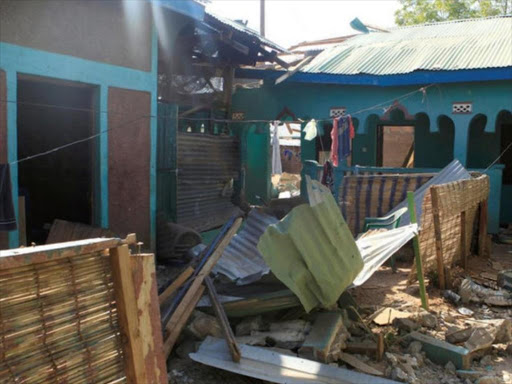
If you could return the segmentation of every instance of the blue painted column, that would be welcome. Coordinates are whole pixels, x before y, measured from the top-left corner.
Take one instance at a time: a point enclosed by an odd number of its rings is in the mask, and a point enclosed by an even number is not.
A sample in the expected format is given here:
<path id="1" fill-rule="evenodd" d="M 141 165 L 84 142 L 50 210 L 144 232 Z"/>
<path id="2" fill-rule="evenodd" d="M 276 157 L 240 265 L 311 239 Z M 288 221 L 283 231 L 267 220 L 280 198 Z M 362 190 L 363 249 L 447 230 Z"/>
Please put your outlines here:
<path id="1" fill-rule="evenodd" d="M 7 96 L 8 103 L 7 104 L 7 161 L 11 164 L 10 169 L 11 179 L 12 196 L 15 214 L 17 222 L 19 223 L 18 216 L 18 167 L 17 163 L 12 164 L 12 163 L 18 159 L 17 154 L 17 75 L 16 70 L 6 70 Z M 15 248 L 19 246 L 19 230 L 9 232 L 9 248 Z"/>
<path id="2" fill-rule="evenodd" d="M 454 123 L 455 128 L 454 151 L 454 157 L 460 161 L 462 165 L 466 166 L 467 162 L 467 152 L 469 140 L 469 128 L 471 120 L 473 117 L 473 115 L 466 115 L 461 114 L 459 115 L 452 115 L 451 117 Z"/>
<path id="3" fill-rule="evenodd" d="M 100 212 L 100 226 L 103 228 L 108 228 L 109 224 L 108 195 L 108 130 L 108 86 L 105 84 L 100 85 L 99 100 L 99 130 L 100 134 L 98 143 L 99 147 L 99 164 L 100 186 L 99 196 Z"/>

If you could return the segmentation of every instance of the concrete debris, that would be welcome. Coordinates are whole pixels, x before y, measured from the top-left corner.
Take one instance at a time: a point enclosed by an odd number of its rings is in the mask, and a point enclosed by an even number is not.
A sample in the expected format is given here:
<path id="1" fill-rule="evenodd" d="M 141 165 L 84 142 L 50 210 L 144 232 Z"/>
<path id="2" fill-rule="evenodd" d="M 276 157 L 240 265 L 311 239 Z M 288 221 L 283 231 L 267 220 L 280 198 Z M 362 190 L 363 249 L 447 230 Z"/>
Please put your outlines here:
<path id="1" fill-rule="evenodd" d="M 470 328 L 458 329 L 460 328 L 455 328 L 451 331 L 445 333 L 445 340 L 450 343 L 454 344 L 458 344 L 466 342 L 471 336 L 474 330 L 473 328 L 469 327 Z"/>
<path id="2" fill-rule="evenodd" d="M 236 337 L 237 342 L 253 346 L 268 346 L 288 349 L 292 349 L 300 347 L 306 338 L 306 332 L 294 330 L 279 330 L 275 331 L 262 332 L 253 330 L 249 336 Z"/>
<path id="3" fill-rule="evenodd" d="M 265 331 L 265 324 L 263 321 L 262 316 L 255 316 L 253 317 L 249 317 L 244 319 L 237 325 L 235 329 L 235 333 L 237 337 L 250 335 L 254 331 Z"/>
<path id="4" fill-rule="evenodd" d="M 339 353 L 346 348 L 345 342 L 349 336 L 349 334 L 343 323 L 341 312 L 325 312 L 319 314 L 314 322 L 313 326 L 303 345 L 299 350 L 299 356 L 328 363 L 335 361 L 339 359 Z"/>
<path id="5" fill-rule="evenodd" d="M 408 352 L 412 355 L 419 354 L 422 350 L 422 346 L 421 342 L 417 341 L 412 341 L 414 342 L 411 342 L 408 348 Z"/>
<path id="6" fill-rule="evenodd" d="M 384 373 L 369 365 L 359 359 L 354 355 L 343 353 L 339 353 L 339 360 L 355 368 L 359 371 L 368 374 L 378 376 L 383 376 Z"/>
<path id="7" fill-rule="evenodd" d="M 413 384 L 420 383 L 416 374 L 416 371 L 419 367 L 419 365 L 416 358 L 410 355 L 406 354 L 402 356 L 397 355 L 386 351 L 385 356 L 388 361 L 393 367 L 391 374 L 391 379 L 398 379 Z"/>
<path id="8" fill-rule="evenodd" d="M 473 331 L 470 337 L 464 344 L 465 348 L 467 348 L 470 352 L 474 352 L 480 350 L 488 348 L 492 345 L 495 339 L 496 331 L 494 328 L 489 331 L 483 328 L 477 328 L 473 330 Z"/>
<path id="9" fill-rule="evenodd" d="M 489 289 L 477 284 L 470 279 L 464 279 L 461 284 L 459 291 L 459 295 L 461 296 L 462 302 L 467 303 L 472 302 L 481 304 L 482 303 L 493 306 L 498 306 L 503 307 L 512 306 L 512 294 L 507 291 Z"/>
<path id="10" fill-rule="evenodd" d="M 505 270 L 500 272 L 499 272 L 497 276 L 497 283 L 498 287 L 506 289 L 510 291 L 512 291 L 512 270 Z"/>
<path id="11" fill-rule="evenodd" d="M 382 308 L 373 314 L 370 318 L 376 324 L 382 326 L 392 324 L 396 318 L 408 318 L 413 317 L 411 313 L 399 311 L 393 308 Z"/>
<path id="12" fill-rule="evenodd" d="M 285 330 L 292 331 L 301 332 L 306 334 L 310 332 L 311 328 L 311 324 L 307 321 L 298 319 L 297 320 L 293 320 L 274 323 L 271 323 L 269 329 L 272 332 L 282 331 Z"/>
<path id="13" fill-rule="evenodd" d="M 222 337 L 222 329 L 217 319 L 213 316 L 204 313 L 199 311 L 194 311 L 192 315 L 192 320 L 186 328 L 187 331 L 195 337 L 200 340 L 204 340 L 208 336 L 218 337 Z"/>
<path id="14" fill-rule="evenodd" d="M 452 373 L 456 373 L 456 368 L 454 364 L 452 363 L 454 362 L 448 361 L 450 362 L 446 363 L 445 368 L 448 372 Z"/>
<path id="15" fill-rule="evenodd" d="M 428 312 L 423 310 L 418 315 L 417 319 L 421 326 L 431 329 L 433 329 L 437 328 L 438 324 L 438 320 L 436 316 Z"/>
<path id="16" fill-rule="evenodd" d="M 419 329 L 420 325 L 414 321 L 408 318 L 396 318 L 393 322 L 393 326 L 394 326 L 400 330 L 408 333 Z"/>
<path id="17" fill-rule="evenodd" d="M 509 344 L 506 348 L 506 350 L 505 350 L 508 355 L 511 356 L 512 356 L 512 344 Z"/>
<path id="18" fill-rule="evenodd" d="M 503 382 L 500 378 L 493 376 L 486 376 L 479 379 L 474 383 L 477 384 L 503 384 Z"/>

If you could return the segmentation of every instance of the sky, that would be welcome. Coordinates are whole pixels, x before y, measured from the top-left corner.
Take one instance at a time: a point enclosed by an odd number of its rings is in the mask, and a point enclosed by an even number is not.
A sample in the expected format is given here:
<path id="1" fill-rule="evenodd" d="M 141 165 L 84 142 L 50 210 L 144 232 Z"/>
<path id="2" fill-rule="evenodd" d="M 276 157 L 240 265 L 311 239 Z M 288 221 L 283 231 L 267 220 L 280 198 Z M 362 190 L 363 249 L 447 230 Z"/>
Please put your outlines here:
<path id="1" fill-rule="evenodd" d="M 349 25 L 350 21 L 357 17 L 364 23 L 384 27 L 394 26 L 394 13 L 399 7 L 398 0 L 266 0 L 266 37 L 278 44 L 286 48 L 303 41 L 315 40 L 352 34 L 356 32 Z M 207 5 L 207 9 L 213 12 L 232 19 L 248 20 L 248 26 L 259 31 L 260 19 L 260 0 L 211 0 L 211 3 Z"/>

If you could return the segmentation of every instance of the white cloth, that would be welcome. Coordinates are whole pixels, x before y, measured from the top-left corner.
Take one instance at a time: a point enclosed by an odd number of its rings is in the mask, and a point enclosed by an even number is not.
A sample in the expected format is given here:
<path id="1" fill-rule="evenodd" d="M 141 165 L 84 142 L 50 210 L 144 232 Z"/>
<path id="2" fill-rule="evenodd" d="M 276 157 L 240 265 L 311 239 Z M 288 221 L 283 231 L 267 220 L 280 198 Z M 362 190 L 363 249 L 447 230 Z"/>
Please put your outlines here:
<path id="1" fill-rule="evenodd" d="M 308 141 L 310 141 L 314 139 L 317 135 L 318 133 L 317 129 L 317 125 L 315 119 L 312 119 L 305 127 L 304 129 L 305 135 L 304 139 Z"/>
<path id="2" fill-rule="evenodd" d="M 271 142 L 272 148 L 272 174 L 282 174 L 282 168 L 280 148 L 279 139 L 279 135 L 278 122 L 273 122 L 273 128 L 274 128 Z"/>

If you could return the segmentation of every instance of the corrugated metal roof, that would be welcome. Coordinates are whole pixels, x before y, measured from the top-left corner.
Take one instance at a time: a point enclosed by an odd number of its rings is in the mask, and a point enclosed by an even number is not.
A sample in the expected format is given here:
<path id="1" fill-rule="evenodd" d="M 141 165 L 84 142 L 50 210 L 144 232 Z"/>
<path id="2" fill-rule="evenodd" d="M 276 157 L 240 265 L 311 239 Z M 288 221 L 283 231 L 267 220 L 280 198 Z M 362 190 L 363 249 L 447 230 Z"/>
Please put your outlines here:
<path id="1" fill-rule="evenodd" d="M 237 285 L 243 285 L 251 283 L 260 279 L 263 275 L 268 273 L 269 269 L 257 247 L 258 242 L 268 226 L 279 222 L 278 219 L 263 212 L 258 209 L 252 209 L 249 214 L 242 229 L 233 238 L 225 250 L 222 256 L 214 268 L 214 273 L 222 273 L 233 281 L 237 281 Z"/>
<path id="2" fill-rule="evenodd" d="M 444 184 L 460 180 L 471 179 L 471 175 L 461 163 L 456 158 L 444 168 L 425 184 L 424 184 L 414 192 L 414 199 L 417 219 L 417 223 L 421 226 L 422 209 L 424 197 L 431 186 L 436 185 Z M 408 211 L 401 216 L 399 227 L 401 227 L 410 224 L 410 216 Z M 408 206 L 408 201 L 405 199 L 387 214 L 390 214 L 400 209 Z"/>
<path id="3" fill-rule="evenodd" d="M 286 52 L 286 49 L 282 47 L 262 36 L 256 31 L 239 22 L 229 19 L 206 10 L 205 17 L 205 21 L 208 22 L 208 16 L 216 20 L 227 27 L 233 29 L 246 35 L 249 37 L 257 39 L 262 44 L 274 49 L 282 52 Z"/>
<path id="4" fill-rule="evenodd" d="M 396 28 L 387 33 L 371 33 L 356 36 L 333 48 L 324 51 L 302 70 L 302 72 L 351 75 L 362 74 L 382 75 L 403 74 L 421 70 L 436 70 L 451 71 L 456 70 L 507 67 L 512 67 L 512 15 L 488 18 L 462 20 Z"/>

